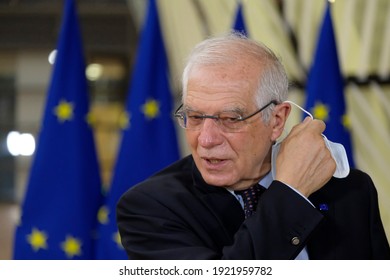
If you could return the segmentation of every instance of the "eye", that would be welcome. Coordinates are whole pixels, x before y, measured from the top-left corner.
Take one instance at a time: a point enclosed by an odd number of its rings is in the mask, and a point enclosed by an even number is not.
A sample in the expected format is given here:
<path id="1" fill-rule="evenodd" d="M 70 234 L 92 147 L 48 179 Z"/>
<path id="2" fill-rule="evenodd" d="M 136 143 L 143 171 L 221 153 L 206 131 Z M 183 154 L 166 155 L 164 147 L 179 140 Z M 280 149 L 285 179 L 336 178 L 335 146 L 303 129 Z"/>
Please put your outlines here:
<path id="1" fill-rule="evenodd" d="M 240 115 L 234 114 L 227 114 L 223 113 L 225 114 L 220 114 L 219 117 L 220 120 L 225 123 L 235 123 L 240 121 L 241 117 Z"/>
<path id="2" fill-rule="evenodd" d="M 197 112 L 189 111 L 187 112 L 186 113 L 186 114 L 188 118 L 199 119 L 203 117 L 203 115 Z"/>
<path id="3" fill-rule="evenodd" d="M 196 120 L 200 120 L 204 118 L 203 117 L 202 115 L 188 115 L 188 118 Z"/>
<path id="4" fill-rule="evenodd" d="M 188 111 L 190 112 L 186 112 L 187 118 L 189 123 L 190 122 L 192 124 L 197 124 L 202 122 L 204 118 L 202 114 L 196 112 Z"/>

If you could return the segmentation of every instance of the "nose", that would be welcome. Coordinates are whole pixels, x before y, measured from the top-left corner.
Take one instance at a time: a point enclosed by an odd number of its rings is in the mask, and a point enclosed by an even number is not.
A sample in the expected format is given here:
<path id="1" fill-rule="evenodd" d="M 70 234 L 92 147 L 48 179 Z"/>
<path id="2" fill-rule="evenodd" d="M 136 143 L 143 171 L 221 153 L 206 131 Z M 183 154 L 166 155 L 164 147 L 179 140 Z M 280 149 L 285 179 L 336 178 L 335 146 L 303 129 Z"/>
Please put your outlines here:
<path id="1" fill-rule="evenodd" d="M 198 137 L 198 141 L 199 145 L 205 148 L 210 148 L 217 145 L 221 144 L 223 141 L 223 137 L 221 133 L 220 127 L 219 127 L 217 122 L 213 119 L 204 119 L 203 127 L 201 129 L 200 133 Z"/>

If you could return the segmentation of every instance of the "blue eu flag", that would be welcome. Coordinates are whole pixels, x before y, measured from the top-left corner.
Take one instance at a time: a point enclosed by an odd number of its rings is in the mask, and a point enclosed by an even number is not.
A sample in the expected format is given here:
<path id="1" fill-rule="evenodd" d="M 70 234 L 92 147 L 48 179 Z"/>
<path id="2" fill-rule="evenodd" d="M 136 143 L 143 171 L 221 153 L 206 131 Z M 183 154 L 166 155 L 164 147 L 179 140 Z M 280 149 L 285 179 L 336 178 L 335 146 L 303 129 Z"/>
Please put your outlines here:
<path id="1" fill-rule="evenodd" d="M 243 15 L 243 9 L 242 4 L 243 3 L 239 2 L 236 14 L 235 16 L 235 20 L 233 25 L 233 29 L 237 31 L 247 35 L 246 27 L 245 22 Z"/>
<path id="2" fill-rule="evenodd" d="M 74 0 L 67 0 L 57 50 L 57 54 L 48 93 L 44 115 L 35 157 L 33 161 L 25 197 L 22 206 L 22 217 L 15 234 L 14 259 L 94 259 L 94 244 L 97 222 L 96 215 L 101 202 L 101 182 L 98 163 L 92 131 L 88 123 L 89 103 L 81 38 Z"/>
<path id="3" fill-rule="evenodd" d="M 110 189 L 105 206 L 100 209 L 99 214 L 101 226 L 98 249 L 98 259 L 127 259 L 127 256 L 121 244 L 115 217 L 116 204 L 122 194 L 128 189 L 179 158 L 179 152 L 174 123 L 172 116 L 172 97 L 168 77 L 168 65 L 161 32 L 155 0 L 150 0 L 146 20 L 140 39 L 137 55 L 127 99 L 126 108 L 122 121 L 123 128 L 122 139 Z"/>
<path id="4" fill-rule="evenodd" d="M 330 4 L 326 7 L 325 15 L 322 24 L 315 54 L 314 61 L 308 76 L 306 92 L 307 98 L 305 108 L 313 114 L 314 118 L 323 120 L 326 124 L 326 129 L 324 133 L 329 140 L 343 144 L 346 150 L 350 166 L 353 168 L 354 164 L 350 132 L 350 123 L 346 113 L 346 105 L 344 97 L 344 84 L 339 65 L 335 38 L 331 15 Z"/>

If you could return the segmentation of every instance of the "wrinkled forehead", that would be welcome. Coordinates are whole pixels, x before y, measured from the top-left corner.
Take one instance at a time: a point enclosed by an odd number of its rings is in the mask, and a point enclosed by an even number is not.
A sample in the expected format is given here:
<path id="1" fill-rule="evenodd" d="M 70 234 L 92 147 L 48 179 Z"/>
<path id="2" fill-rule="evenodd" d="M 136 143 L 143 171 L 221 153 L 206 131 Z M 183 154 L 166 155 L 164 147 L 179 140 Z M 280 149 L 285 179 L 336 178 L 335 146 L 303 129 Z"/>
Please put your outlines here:
<path id="1" fill-rule="evenodd" d="M 251 50 L 229 47 L 231 48 L 221 49 L 217 52 L 218 51 L 212 52 L 208 51 L 208 52 L 198 54 L 194 59 L 190 66 L 190 72 L 198 68 L 209 66 L 218 66 L 218 65 L 229 68 L 236 68 L 251 67 L 258 66 L 258 68 L 265 67 L 268 63 L 268 59 L 264 52 L 258 52 Z"/>
<path id="2" fill-rule="evenodd" d="M 227 60 L 217 63 L 201 63 L 194 66 L 189 73 L 188 78 L 188 82 L 196 83 L 201 84 L 206 87 L 235 87 L 240 87 L 247 90 L 249 86 L 254 90 L 256 90 L 261 79 L 261 76 L 264 70 L 264 65 L 247 57 L 241 59 L 233 62 Z"/>
<path id="3" fill-rule="evenodd" d="M 194 69 L 190 77 L 187 89 L 187 94 L 183 97 L 183 102 L 186 106 L 201 109 L 212 107 L 213 111 L 238 110 L 243 110 L 247 109 L 252 110 L 257 107 L 255 103 L 258 86 L 258 71 L 253 69 L 248 64 L 236 64 L 230 67 L 226 67 L 226 65 L 211 65 L 199 67 Z"/>
<path id="4" fill-rule="evenodd" d="M 260 78 L 263 71 L 263 65 L 259 63 L 255 63 L 250 60 L 246 60 L 242 59 L 237 61 L 234 63 L 226 63 L 204 64 L 200 64 L 195 66 L 191 71 L 189 76 L 189 80 L 197 80 L 201 77 L 203 79 L 207 79 L 211 86 L 219 82 L 226 83 L 233 81 L 239 83 L 249 83 L 258 82 Z"/>

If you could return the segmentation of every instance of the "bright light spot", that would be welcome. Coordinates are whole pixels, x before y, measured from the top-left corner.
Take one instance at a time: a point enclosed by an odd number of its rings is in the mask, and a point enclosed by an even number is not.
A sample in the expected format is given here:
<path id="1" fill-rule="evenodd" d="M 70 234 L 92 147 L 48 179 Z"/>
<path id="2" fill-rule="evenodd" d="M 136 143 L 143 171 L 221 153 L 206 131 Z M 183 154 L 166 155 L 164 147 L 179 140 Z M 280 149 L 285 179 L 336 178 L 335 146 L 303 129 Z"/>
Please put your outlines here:
<path id="1" fill-rule="evenodd" d="M 55 50 L 51 51 L 48 57 L 48 59 L 49 63 L 53 65 L 54 64 L 57 53 L 57 52 L 56 48 Z"/>
<path id="2" fill-rule="evenodd" d="M 94 64 L 89 64 L 86 70 L 86 75 L 89 81 L 94 81 L 98 80 L 101 76 L 103 72 L 103 66 L 100 64 L 92 63 Z"/>
<path id="3" fill-rule="evenodd" d="M 20 156 L 18 155 L 26 156 L 30 156 L 34 153 L 35 149 L 35 140 L 32 134 L 26 133 L 21 133 L 14 131 L 10 131 L 7 137 L 7 147 L 10 154 L 14 156 Z"/>
<path id="4" fill-rule="evenodd" d="M 20 135 L 20 144 L 21 142 L 20 149 L 20 154 L 23 156 L 30 156 L 34 153 L 35 149 L 35 140 L 32 134 L 28 133 L 24 133 Z"/>
<path id="5" fill-rule="evenodd" d="M 13 132 L 9 132 L 7 136 L 7 145 L 8 151 L 9 151 L 11 155 L 15 156 L 19 155 L 18 148 L 19 134 L 20 136 L 19 132 L 11 131 Z"/>

